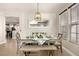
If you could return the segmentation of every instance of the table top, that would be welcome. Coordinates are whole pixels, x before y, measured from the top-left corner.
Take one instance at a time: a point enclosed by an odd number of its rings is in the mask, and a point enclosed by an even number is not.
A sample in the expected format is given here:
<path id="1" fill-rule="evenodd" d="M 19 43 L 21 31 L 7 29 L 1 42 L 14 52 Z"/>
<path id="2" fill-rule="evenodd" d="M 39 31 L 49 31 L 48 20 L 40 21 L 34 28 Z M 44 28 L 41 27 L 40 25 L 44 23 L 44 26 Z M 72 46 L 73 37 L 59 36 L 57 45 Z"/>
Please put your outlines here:
<path id="1" fill-rule="evenodd" d="M 31 38 L 21 39 L 21 41 L 24 41 L 26 43 L 38 43 L 38 45 L 43 45 L 46 41 L 50 42 L 54 42 L 57 41 L 57 38 L 55 37 L 51 38 Z"/>

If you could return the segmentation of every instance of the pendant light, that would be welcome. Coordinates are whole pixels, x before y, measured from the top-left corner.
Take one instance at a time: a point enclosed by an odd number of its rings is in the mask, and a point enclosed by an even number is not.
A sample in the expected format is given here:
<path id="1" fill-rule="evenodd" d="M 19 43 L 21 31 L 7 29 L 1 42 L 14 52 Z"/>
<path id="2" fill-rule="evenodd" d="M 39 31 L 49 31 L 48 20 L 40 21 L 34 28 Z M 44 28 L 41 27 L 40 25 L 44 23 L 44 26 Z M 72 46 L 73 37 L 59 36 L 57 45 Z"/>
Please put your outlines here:
<path id="1" fill-rule="evenodd" d="M 34 20 L 39 21 L 41 21 L 41 14 L 39 10 L 39 3 L 37 3 L 37 8 L 34 18 Z"/>
<path id="2" fill-rule="evenodd" d="M 39 3 L 37 3 L 36 10 L 34 17 L 34 19 L 29 23 L 32 24 L 38 24 L 39 21 L 40 23 L 41 19 L 41 14 L 39 10 Z"/>

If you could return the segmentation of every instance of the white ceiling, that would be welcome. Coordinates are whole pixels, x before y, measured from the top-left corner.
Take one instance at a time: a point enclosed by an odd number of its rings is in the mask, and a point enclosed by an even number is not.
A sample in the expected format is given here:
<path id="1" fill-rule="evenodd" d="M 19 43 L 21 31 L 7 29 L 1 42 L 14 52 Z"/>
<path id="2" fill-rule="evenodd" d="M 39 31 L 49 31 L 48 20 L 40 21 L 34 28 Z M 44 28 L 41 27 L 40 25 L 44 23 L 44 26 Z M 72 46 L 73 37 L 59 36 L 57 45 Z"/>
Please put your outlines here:
<path id="1" fill-rule="evenodd" d="M 0 11 L 5 11 L 5 12 L 9 11 L 14 12 L 12 11 L 16 12 L 20 12 L 33 13 L 36 11 L 37 4 L 35 3 L 0 3 Z M 39 6 L 40 12 L 47 13 L 55 13 L 62 8 L 69 4 L 70 3 L 40 3 Z"/>

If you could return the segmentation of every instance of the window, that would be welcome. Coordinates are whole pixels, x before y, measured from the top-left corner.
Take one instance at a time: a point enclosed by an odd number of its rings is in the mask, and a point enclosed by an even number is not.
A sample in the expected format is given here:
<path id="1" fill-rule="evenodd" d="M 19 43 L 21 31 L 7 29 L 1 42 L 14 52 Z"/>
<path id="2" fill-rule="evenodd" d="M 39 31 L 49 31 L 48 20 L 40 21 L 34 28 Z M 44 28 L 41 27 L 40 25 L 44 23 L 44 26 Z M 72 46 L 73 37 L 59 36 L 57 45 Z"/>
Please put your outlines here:
<path id="1" fill-rule="evenodd" d="M 77 6 L 70 9 L 71 15 L 71 19 L 72 21 L 70 22 L 76 22 L 77 20 L 77 7 Z"/>
<path id="2" fill-rule="evenodd" d="M 61 34 L 62 32 L 64 37 L 67 41 L 68 40 L 73 43 L 78 44 L 79 44 L 79 4 L 78 4 L 74 6 L 59 16 L 60 18 L 59 17 L 60 21 L 59 19 L 60 24 L 59 22 L 60 26 L 61 27 L 59 27 L 61 31 Z"/>
<path id="3" fill-rule="evenodd" d="M 79 23 L 77 26 L 77 40 L 78 42 L 77 43 L 79 44 Z"/>
<path id="4" fill-rule="evenodd" d="M 64 40 L 65 39 L 69 38 L 67 37 L 68 35 L 68 29 L 67 31 L 68 26 L 67 28 L 68 22 L 68 12 L 66 12 L 61 15 L 60 16 L 60 33 L 63 33 Z"/>
<path id="5" fill-rule="evenodd" d="M 77 33 L 76 34 L 76 29 L 77 25 L 72 25 L 71 28 L 71 40 L 70 41 L 74 43 L 76 43 Z"/>
<path id="6" fill-rule="evenodd" d="M 79 23 L 78 19 L 79 15 L 78 17 L 79 10 L 78 12 L 79 8 L 79 5 L 76 6 L 71 9 L 70 8 L 71 18 L 71 40 L 70 41 L 74 43 L 78 44 L 79 40 Z"/>

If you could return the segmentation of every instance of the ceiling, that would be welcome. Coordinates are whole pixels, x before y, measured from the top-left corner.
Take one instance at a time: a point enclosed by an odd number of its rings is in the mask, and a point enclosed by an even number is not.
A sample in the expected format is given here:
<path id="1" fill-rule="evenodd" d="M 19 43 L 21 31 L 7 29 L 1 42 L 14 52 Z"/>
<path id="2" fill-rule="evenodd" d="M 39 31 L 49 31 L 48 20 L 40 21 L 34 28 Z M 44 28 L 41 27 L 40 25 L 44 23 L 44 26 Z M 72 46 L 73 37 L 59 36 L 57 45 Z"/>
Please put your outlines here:
<path id="1" fill-rule="evenodd" d="M 0 11 L 8 12 L 6 11 L 13 12 L 20 12 L 33 13 L 36 11 L 37 5 L 36 3 L 0 3 Z M 69 4 L 70 3 L 40 3 L 39 6 L 40 12 L 47 13 L 56 13 L 62 8 Z"/>

